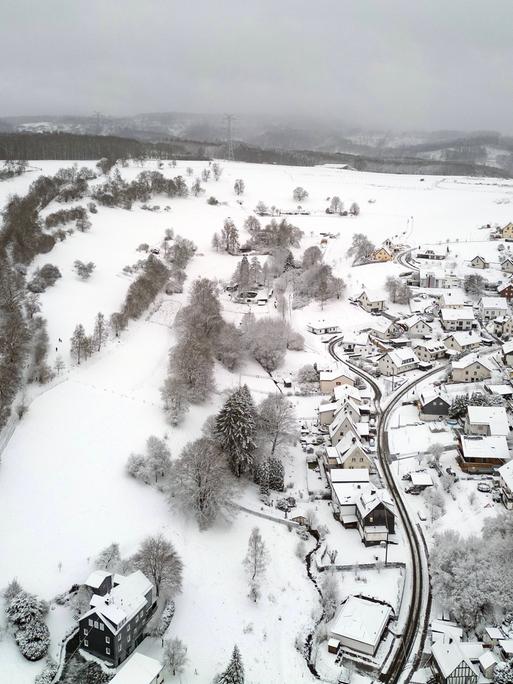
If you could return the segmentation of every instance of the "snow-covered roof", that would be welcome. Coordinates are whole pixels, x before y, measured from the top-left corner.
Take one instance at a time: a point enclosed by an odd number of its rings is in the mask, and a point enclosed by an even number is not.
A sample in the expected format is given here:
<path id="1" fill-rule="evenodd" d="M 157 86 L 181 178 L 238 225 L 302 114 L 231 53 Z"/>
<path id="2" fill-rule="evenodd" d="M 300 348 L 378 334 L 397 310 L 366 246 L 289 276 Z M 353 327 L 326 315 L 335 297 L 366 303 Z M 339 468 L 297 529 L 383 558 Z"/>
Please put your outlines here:
<path id="1" fill-rule="evenodd" d="M 461 347 L 480 343 L 481 337 L 477 332 L 473 331 L 457 331 L 447 335 L 444 339 L 445 341 L 451 338 Z"/>
<path id="2" fill-rule="evenodd" d="M 335 411 L 339 405 L 339 403 L 337 402 L 331 402 L 327 403 L 321 404 L 320 405 L 317 412 L 322 413 L 333 411 Z"/>
<path id="3" fill-rule="evenodd" d="M 467 409 L 469 423 L 472 425 L 477 424 L 483 424 L 489 426 L 490 432 L 493 436 L 501 435 L 505 436 L 509 434 L 509 426 L 506 411 L 504 407 L 471 406 L 469 405 Z"/>
<path id="4" fill-rule="evenodd" d="M 446 346 L 442 342 L 434 340 L 415 340 L 413 343 L 413 349 L 422 348 L 432 353 L 446 352 Z"/>
<path id="5" fill-rule="evenodd" d="M 503 344 L 502 349 L 503 354 L 508 354 L 513 352 L 513 340 L 511 340 Z"/>
<path id="6" fill-rule="evenodd" d="M 356 298 L 358 301 L 365 294 L 369 302 L 384 302 L 385 298 L 383 291 L 375 289 L 369 289 L 365 288 Z"/>
<path id="7" fill-rule="evenodd" d="M 508 312 L 509 308 L 508 304 L 505 298 L 496 296 L 486 296 L 481 298 L 480 303 L 481 308 L 486 309 L 499 309 Z"/>
<path id="8" fill-rule="evenodd" d="M 362 399 L 361 391 L 357 388 L 351 385 L 346 384 L 344 385 L 339 385 L 334 387 L 333 394 L 336 400 L 339 401 L 349 398 L 354 402 L 361 403 Z"/>
<path id="9" fill-rule="evenodd" d="M 499 644 L 503 651 L 509 655 L 513 655 L 513 639 L 504 639 L 499 641 Z"/>
<path id="10" fill-rule="evenodd" d="M 441 638 L 445 638 L 460 641 L 463 637 L 463 629 L 454 622 L 440 619 L 433 619 L 430 625 L 433 642 Z"/>
<path id="11" fill-rule="evenodd" d="M 442 304 L 454 306 L 459 306 L 463 307 L 465 303 L 465 298 L 464 293 L 459 290 L 454 290 L 452 289 L 445 292 L 441 295 L 439 299 Z"/>
<path id="12" fill-rule="evenodd" d="M 354 374 L 353 374 L 345 369 L 339 368 L 333 369 L 320 370 L 320 380 L 323 381 L 335 380 L 341 377 L 345 377 L 349 379 L 354 379 Z"/>
<path id="13" fill-rule="evenodd" d="M 513 281 L 509 281 L 507 282 L 501 283 L 497 288 L 498 291 L 501 292 L 509 287 L 511 287 L 513 283 Z"/>
<path id="14" fill-rule="evenodd" d="M 122 668 L 111 681 L 111 684 L 151 684 L 162 670 L 162 666 L 160 662 L 137 651 L 128 659 Z"/>
<path id="15" fill-rule="evenodd" d="M 504 639 L 504 634 L 501 628 L 497 627 L 489 626 L 485 627 L 485 631 L 491 639 L 496 640 Z M 500 471 L 507 466 L 513 464 L 511 461 L 510 463 L 503 466 L 498 470 Z"/>
<path id="16" fill-rule="evenodd" d="M 420 322 L 429 328 L 433 327 L 429 323 L 425 321 L 417 314 L 412 315 L 401 319 L 395 322 L 409 329 L 415 325 Z"/>
<path id="17" fill-rule="evenodd" d="M 365 451 L 357 433 L 355 435 L 356 427 L 354 429 L 346 433 L 339 442 L 336 447 L 338 454 L 342 457 L 342 463 L 355 448 L 359 448 Z"/>
<path id="18" fill-rule="evenodd" d="M 411 481 L 414 486 L 429 486 L 433 485 L 432 478 L 428 472 L 422 471 L 424 472 L 411 472 Z"/>
<path id="19" fill-rule="evenodd" d="M 90 602 L 91 609 L 81 619 L 93 613 L 97 613 L 106 620 L 113 632 L 117 631 L 126 621 L 130 619 L 141 609 L 146 605 L 146 594 L 154 587 L 141 571 L 138 570 L 125 577 L 117 575 L 114 580 L 120 583 L 104 596 L 93 595 Z"/>
<path id="20" fill-rule="evenodd" d="M 341 482 L 337 483 L 332 483 L 332 490 L 336 499 L 341 506 L 356 506 L 356 500 L 359 496 L 361 494 L 362 488 L 368 485 L 365 483 L 356 483 Z"/>
<path id="21" fill-rule="evenodd" d="M 356 505 L 363 519 L 366 516 L 381 504 L 395 516 L 395 508 L 391 497 L 387 489 L 383 489 L 377 488 L 373 485 L 368 485 L 361 493 L 360 497 L 356 500 Z"/>
<path id="22" fill-rule="evenodd" d="M 448 275 L 445 270 L 438 268 L 424 268 L 420 270 L 420 278 L 423 279 L 429 276 L 432 276 L 437 279 L 441 280 L 445 279 Z"/>
<path id="23" fill-rule="evenodd" d="M 509 452 L 507 442 L 505 436 L 475 436 L 461 435 L 461 441 L 462 451 L 465 460 L 481 460 L 484 458 L 491 458 L 505 461 L 509 459 Z"/>
<path id="24" fill-rule="evenodd" d="M 365 468 L 357 468 L 353 469 L 345 468 L 331 468 L 329 475 L 332 483 L 369 483 L 369 471 Z"/>
<path id="25" fill-rule="evenodd" d="M 441 389 L 438 391 L 431 387 L 430 387 L 425 390 L 421 392 L 419 397 L 421 405 L 424 406 L 430 403 L 436 399 L 440 399 L 449 404 L 451 403 L 449 398 L 445 391 Z"/>
<path id="26" fill-rule="evenodd" d="M 510 491 L 513 491 L 513 460 L 500 467 L 498 471 L 502 479 Z M 501 638 L 499 637 L 491 637 L 494 638 Z"/>
<path id="27" fill-rule="evenodd" d="M 440 314 L 443 321 L 451 322 L 456 321 L 465 320 L 470 321 L 474 320 L 474 312 L 472 307 L 461 307 L 459 308 L 441 308 Z"/>
<path id="28" fill-rule="evenodd" d="M 479 659 L 484 653 L 485 649 L 482 643 L 478 641 L 473 641 L 469 642 L 461 642 L 460 646 L 464 654 L 469 660 L 474 662 L 479 660 Z"/>
<path id="29" fill-rule="evenodd" d="M 460 643 L 454 641 L 450 642 L 439 640 L 434 643 L 432 647 L 432 653 L 444 678 L 448 678 L 451 673 L 463 662 L 477 675 L 470 661 L 463 652 Z"/>
<path id="30" fill-rule="evenodd" d="M 85 582 L 86 586 L 90 587 L 94 589 L 98 589 L 101 585 L 104 580 L 112 574 L 108 572 L 103 570 L 95 570 L 90 574 Z"/>
<path id="31" fill-rule="evenodd" d="M 482 669 L 485 670 L 494 665 L 498 662 L 498 658 L 491 649 L 486 649 L 483 654 L 479 658 L 479 663 Z"/>
<path id="32" fill-rule="evenodd" d="M 492 365 L 488 359 L 479 357 L 477 354 L 467 354 L 467 355 L 458 360 L 452 362 L 452 367 L 458 369 L 463 369 L 467 368 L 471 365 L 476 362 L 480 364 L 484 367 L 491 371 L 492 369 Z"/>
<path id="33" fill-rule="evenodd" d="M 308 326 L 314 329 L 335 328 L 340 329 L 339 324 L 332 320 L 320 319 L 311 320 L 308 324 Z"/>
<path id="34" fill-rule="evenodd" d="M 409 348 L 399 348 L 391 351 L 387 352 L 387 354 L 392 362 L 396 367 L 400 367 L 400 366 L 418 362 L 417 357 L 413 349 Z"/>
<path id="35" fill-rule="evenodd" d="M 377 603 L 368 599 L 355 596 L 349 596 L 336 617 L 331 627 L 331 633 L 337 636 L 358 641 L 370 645 L 375 649 L 380 640 L 391 613 L 391 609 L 388 605 Z"/>

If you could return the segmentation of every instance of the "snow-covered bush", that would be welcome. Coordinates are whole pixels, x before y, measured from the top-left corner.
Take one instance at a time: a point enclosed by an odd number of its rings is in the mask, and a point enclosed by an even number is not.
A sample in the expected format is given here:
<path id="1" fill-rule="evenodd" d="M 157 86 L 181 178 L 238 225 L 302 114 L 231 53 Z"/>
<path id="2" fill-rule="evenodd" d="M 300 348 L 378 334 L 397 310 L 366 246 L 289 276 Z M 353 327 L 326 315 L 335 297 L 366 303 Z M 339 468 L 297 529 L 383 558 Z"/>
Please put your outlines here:
<path id="1" fill-rule="evenodd" d="M 37 675 L 34 681 L 34 684 L 52 684 L 58 669 L 58 667 L 54 660 L 49 657 L 48 656 L 45 667 L 41 673 Z"/>
<path id="2" fill-rule="evenodd" d="M 165 633 L 170 625 L 175 613 L 175 604 L 173 600 L 168 600 L 165 604 L 158 623 L 156 631 L 157 635 L 158 636 L 162 637 Z"/>

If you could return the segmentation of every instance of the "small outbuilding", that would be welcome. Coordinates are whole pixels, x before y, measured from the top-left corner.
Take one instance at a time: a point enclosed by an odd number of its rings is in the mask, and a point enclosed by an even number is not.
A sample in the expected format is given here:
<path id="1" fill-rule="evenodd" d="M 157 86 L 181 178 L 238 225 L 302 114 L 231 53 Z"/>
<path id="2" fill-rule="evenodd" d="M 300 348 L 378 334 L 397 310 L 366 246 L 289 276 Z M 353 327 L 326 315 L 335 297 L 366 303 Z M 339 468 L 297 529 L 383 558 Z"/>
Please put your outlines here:
<path id="1" fill-rule="evenodd" d="M 338 641 L 341 647 L 370 656 L 374 656 L 378 648 L 391 616 L 392 610 L 390 606 L 364 597 L 349 596 L 341 608 L 331 627 L 330 636 Z"/>

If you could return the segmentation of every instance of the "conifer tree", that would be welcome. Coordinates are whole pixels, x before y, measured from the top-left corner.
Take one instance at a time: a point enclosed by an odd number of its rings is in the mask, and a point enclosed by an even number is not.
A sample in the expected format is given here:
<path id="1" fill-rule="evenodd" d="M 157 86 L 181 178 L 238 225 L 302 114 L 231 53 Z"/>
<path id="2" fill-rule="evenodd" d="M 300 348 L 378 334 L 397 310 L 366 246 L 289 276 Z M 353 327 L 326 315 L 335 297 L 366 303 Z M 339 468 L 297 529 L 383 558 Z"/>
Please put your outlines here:
<path id="1" fill-rule="evenodd" d="M 217 416 L 215 431 L 220 443 L 226 454 L 233 472 L 238 477 L 252 465 L 255 446 L 255 408 L 248 389 L 246 385 L 232 393 Z"/>
<path id="2" fill-rule="evenodd" d="M 268 496 L 270 492 L 269 479 L 270 481 L 270 473 L 269 460 L 265 459 L 260 465 L 259 470 L 259 474 L 260 494 Z"/>
<path id="3" fill-rule="evenodd" d="M 233 651 L 231 660 L 227 668 L 218 680 L 218 684 L 244 684 L 245 679 L 244 676 L 244 669 L 240 652 L 236 644 Z"/>
<path id="4" fill-rule="evenodd" d="M 73 335 L 71 339 L 71 352 L 74 357 L 79 365 L 84 354 L 84 350 L 87 345 L 85 330 L 82 324 L 78 324 L 75 329 Z"/>
<path id="5" fill-rule="evenodd" d="M 282 462 L 278 459 L 274 458 L 269 458 L 269 487 L 276 491 L 284 491 L 284 467 Z"/>

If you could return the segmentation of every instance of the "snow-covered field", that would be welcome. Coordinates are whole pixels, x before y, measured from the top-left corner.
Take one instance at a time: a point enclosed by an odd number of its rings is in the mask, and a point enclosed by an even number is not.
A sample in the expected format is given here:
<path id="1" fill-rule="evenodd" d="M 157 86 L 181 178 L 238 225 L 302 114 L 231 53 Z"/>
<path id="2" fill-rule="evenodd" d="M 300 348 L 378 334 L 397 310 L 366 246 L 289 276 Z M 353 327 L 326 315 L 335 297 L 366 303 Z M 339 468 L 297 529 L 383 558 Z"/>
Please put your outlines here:
<path id="1" fill-rule="evenodd" d="M 162 532 L 174 543 L 184 562 L 184 587 L 170 631 L 186 643 L 190 661 L 184 680 L 207 681 L 226 664 L 235 642 L 239 643 L 250 682 L 312 681 L 312 676 L 294 646 L 295 636 L 310 624 L 318 599 L 302 564 L 294 553 L 298 538 L 281 525 L 241 513 L 232 524 L 200 533 L 195 524 L 169 509 L 162 494 L 127 477 L 124 467 L 130 452 L 141 450 L 148 435 L 167 436 L 174 457 L 186 442 L 198 436 L 204 419 L 219 409 L 223 397 L 218 393 L 208 405 L 193 408 L 179 429 L 168 427 L 161 409 L 159 390 L 166 373 L 168 350 L 173 343 L 172 318 L 187 295 L 172 295 L 154 315 L 131 324 L 125 334 L 78 368 L 69 359 L 69 337 L 79 321 L 90 331 L 97 311 L 110 315 L 121 303 L 131 280 L 121 270 L 142 256 L 135 250 L 142 241 L 157 246 L 168 227 L 197 243 L 198 253 L 187 269 L 186 289 L 196 277 L 229 278 L 238 259 L 212 251 L 211 238 L 229 215 L 239 228 L 259 200 L 284 209 L 293 209 L 292 190 L 300 184 L 310 192 L 305 206 L 312 214 L 290 218 L 305 232 L 302 248 L 319 243 L 321 231 L 340 235 L 328 242 L 325 258 L 346 281 L 349 296 L 365 287 L 382 288 L 385 278 L 404 269 L 393 263 L 351 268 L 345 254 L 354 232 L 363 232 L 377 244 L 392 236 L 412 245 L 455 239 L 484 240 L 481 224 L 510 221 L 511 208 L 497 201 L 513 197 L 513 182 L 499 180 L 401 176 L 353 172 L 324 167 L 310 168 L 225 163 L 221 180 L 206 183 L 206 196 L 215 195 L 222 205 L 209 206 L 203 197 L 172 200 L 156 197 L 150 204 L 171 205 L 171 211 L 149 212 L 136 207 L 131 210 L 99 208 L 89 233 L 76 233 L 34 262 L 32 269 L 49 262 L 57 265 L 64 276 L 41 296 L 42 314 L 47 320 L 52 359 L 59 352 L 68 366 L 45 391 L 31 387 L 28 395 L 29 409 L 3 452 L 0 470 L 0 588 L 15 576 L 26 589 L 48 599 L 86 578 L 95 555 L 110 542 L 119 541 L 123 556 L 131 554 L 146 535 Z M 321 341 L 305 332 L 307 321 L 316 317 L 335 318 L 347 334 L 372 324 L 372 317 L 343 300 L 292 312 L 292 324 L 306 336 L 306 352 L 288 354 L 285 372 L 316 358 L 328 360 Z M 272 559 L 260 605 L 250 604 L 242 564 L 251 527 L 259 525 Z M 42 665 L 25 662 L 7 635 L 0 643 L 1 680 L 29 684 Z M 218 392 L 246 381 L 258 400 L 275 386 L 257 364 L 248 362 L 237 374 L 216 368 Z M 362 209 L 359 218 L 325 215 L 326 198 L 337 194 L 347 205 L 356 200 Z M 24 193 L 38 171 L 0 184 L 0 206 L 11 193 Z M 81 282 L 71 269 L 75 259 L 97 263 L 91 281 Z M 54 646 L 70 623 L 63 616 L 51 621 Z M 247 309 L 226 302 L 226 318 L 237 322 Z M 232 188 L 236 178 L 243 178 L 247 189 L 239 206 Z M 36 162 L 49 175 L 69 162 Z M 166 176 L 184 175 L 189 163 L 179 162 L 177 168 L 164 167 Z M 311 400 L 298 404 L 299 415 L 311 415 Z M 120 171 L 132 180 L 142 169 L 134 166 Z M 206 163 L 191 163 L 197 176 Z M 468 248 L 468 259 L 483 250 Z M 304 454 L 297 448 L 293 458 L 302 459 Z M 273 311 L 259 307 L 259 316 Z"/>

